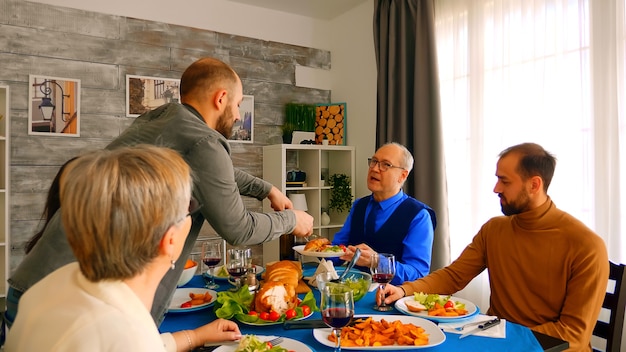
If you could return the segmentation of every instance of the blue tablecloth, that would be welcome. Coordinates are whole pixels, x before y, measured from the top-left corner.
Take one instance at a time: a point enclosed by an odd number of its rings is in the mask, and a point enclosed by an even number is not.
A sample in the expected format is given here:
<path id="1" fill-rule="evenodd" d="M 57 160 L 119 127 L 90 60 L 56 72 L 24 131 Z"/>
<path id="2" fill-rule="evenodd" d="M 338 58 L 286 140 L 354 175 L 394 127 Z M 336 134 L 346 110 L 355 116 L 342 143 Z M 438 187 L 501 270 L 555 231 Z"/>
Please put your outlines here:
<path id="1" fill-rule="evenodd" d="M 495 351 L 523 352 L 544 351 L 529 328 L 513 323 L 507 322 L 505 339 L 470 336 L 460 340 L 458 334 L 446 333 L 446 341 L 441 345 L 425 349 L 429 351 L 474 351 L 478 352 Z M 311 330 L 307 329 L 284 330 L 281 325 L 259 326 L 248 326 L 239 322 L 239 327 L 243 334 L 270 335 L 276 335 L 298 340 L 306 344 L 314 351 L 333 351 L 333 349 L 321 344 L 314 338 Z M 191 312 L 177 313 L 168 313 L 159 330 L 163 332 L 172 332 L 187 329 L 194 329 L 215 319 L 216 318 L 212 307 L 205 309 Z M 362 315 L 393 314 L 400 315 L 403 314 L 395 309 L 388 312 L 382 313 L 372 309 L 375 302 L 375 292 L 370 292 L 355 304 L 355 314 Z M 185 287 L 204 287 L 204 283 L 200 275 L 196 275 Z M 224 281 L 219 282 L 221 286 L 216 291 L 225 290 L 233 286 Z M 315 312 L 310 319 L 321 319 L 320 312 Z M 314 289 L 313 291 L 319 304 L 319 293 Z M 412 349 L 407 347 L 406 351 L 416 351 L 424 349 Z"/>

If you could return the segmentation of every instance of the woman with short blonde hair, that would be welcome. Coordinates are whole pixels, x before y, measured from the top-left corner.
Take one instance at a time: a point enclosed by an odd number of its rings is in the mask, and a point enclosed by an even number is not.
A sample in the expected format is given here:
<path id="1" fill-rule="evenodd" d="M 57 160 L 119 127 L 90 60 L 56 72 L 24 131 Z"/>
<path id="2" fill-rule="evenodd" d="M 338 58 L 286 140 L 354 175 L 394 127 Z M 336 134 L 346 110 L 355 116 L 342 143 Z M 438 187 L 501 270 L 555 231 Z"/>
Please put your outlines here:
<path id="1" fill-rule="evenodd" d="M 18 314 L 7 338 L 6 351 L 70 350 L 75 351 L 188 351 L 209 341 L 235 340 L 242 337 L 236 323 L 220 319 L 194 330 L 160 335 L 150 313 L 156 290 L 165 274 L 173 268 L 181 253 L 191 226 L 191 210 L 192 178 L 190 169 L 177 152 L 169 149 L 145 145 L 92 152 L 78 158 L 68 165 L 60 179 L 61 216 L 69 244 L 78 262 L 65 265 L 44 278 L 25 292 L 20 301 Z"/>

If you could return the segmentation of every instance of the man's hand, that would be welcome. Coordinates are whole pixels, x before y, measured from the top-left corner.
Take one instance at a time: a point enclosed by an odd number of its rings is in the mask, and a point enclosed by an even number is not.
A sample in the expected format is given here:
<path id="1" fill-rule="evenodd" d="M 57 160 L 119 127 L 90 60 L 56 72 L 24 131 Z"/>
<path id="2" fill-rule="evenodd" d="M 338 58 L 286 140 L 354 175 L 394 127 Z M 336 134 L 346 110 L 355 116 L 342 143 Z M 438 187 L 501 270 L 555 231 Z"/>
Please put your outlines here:
<path id="1" fill-rule="evenodd" d="M 274 186 L 273 185 L 267 197 L 271 204 L 272 209 L 276 211 L 281 211 L 287 209 L 293 209 L 293 205 L 290 199 L 283 194 L 279 189 Z"/>
<path id="2" fill-rule="evenodd" d="M 371 267 L 372 259 L 377 253 L 371 247 L 366 244 L 362 243 L 355 246 L 351 245 L 347 247 L 347 251 L 339 259 L 346 261 L 350 261 L 354 255 L 357 247 L 361 250 L 361 254 L 359 258 L 356 263 L 357 266 L 367 267 Z"/>
<path id="3" fill-rule="evenodd" d="M 299 210 L 292 210 L 296 216 L 296 226 L 292 233 L 294 236 L 301 237 L 306 237 L 310 236 L 313 232 L 313 217 L 307 213 L 303 211 Z"/>
<path id="4" fill-rule="evenodd" d="M 376 296 L 376 301 L 379 306 L 381 303 L 381 297 L 385 297 L 385 304 L 389 305 L 401 298 L 403 298 L 406 292 L 402 288 L 394 286 L 390 284 L 386 284 L 382 295 L 378 294 Z"/>

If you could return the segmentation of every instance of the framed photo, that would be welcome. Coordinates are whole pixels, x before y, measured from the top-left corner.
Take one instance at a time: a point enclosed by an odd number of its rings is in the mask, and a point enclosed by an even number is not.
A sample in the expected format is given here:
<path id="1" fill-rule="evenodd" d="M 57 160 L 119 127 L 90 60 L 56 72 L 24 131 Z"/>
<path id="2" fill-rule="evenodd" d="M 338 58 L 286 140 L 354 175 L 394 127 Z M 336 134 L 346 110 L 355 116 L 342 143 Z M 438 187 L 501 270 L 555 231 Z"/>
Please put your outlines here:
<path id="1" fill-rule="evenodd" d="M 136 117 L 145 112 L 149 111 L 166 103 L 175 102 L 180 102 L 180 79 L 174 79 L 155 77 L 131 75 L 126 75 L 126 116 L 131 117 Z"/>
<path id="2" fill-rule="evenodd" d="M 80 80 L 76 79 L 45 76 L 29 75 L 28 132 L 29 135 L 40 135 L 53 136 L 76 137 L 80 137 Z"/>
<path id="3" fill-rule="evenodd" d="M 239 108 L 241 119 L 234 124 L 231 135 L 229 139 L 230 142 L 243 143 L 253 143 L 254 139 L 254 96 L 248 95 L 244 95 L 243 100 Z"/>
<path id="4" fill-rule="evenodd" d="M 346 141 L 345 131 L 346 131 L 347 103 L 333 103 L 329 104 L 316 104 L 315 138 L 316 144 L 341 145 L 345 145 Z M 327 139 L 327 143 L 323 141 Z"/>

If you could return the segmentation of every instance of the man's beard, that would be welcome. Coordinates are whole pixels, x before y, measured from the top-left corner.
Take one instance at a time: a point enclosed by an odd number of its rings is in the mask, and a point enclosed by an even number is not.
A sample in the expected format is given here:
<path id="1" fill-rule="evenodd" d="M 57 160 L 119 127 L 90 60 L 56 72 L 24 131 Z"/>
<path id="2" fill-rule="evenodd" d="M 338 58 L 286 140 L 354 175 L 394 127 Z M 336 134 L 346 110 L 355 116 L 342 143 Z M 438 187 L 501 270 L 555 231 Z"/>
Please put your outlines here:
<path id="1" fill-rule="evenodd" d="M 235 122 L 233 116 L 230 104 L 225 110 L 223 114 L 219 116 L 215 129 L 226 138 L 229 139 L 232 135 L 232 130 Z"/>
<path id="2" fill-rule="evenodd" d="M 508 215 L 507 216 L 519 214 L 528 210 L 528 207 L 530 203 L 530 199 L 527 190 L 523 189 L 517 198 L 512 201 L 508 201 L 505 203 L 501 202 L 501 209 L 504 215 Z"/>

